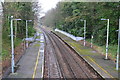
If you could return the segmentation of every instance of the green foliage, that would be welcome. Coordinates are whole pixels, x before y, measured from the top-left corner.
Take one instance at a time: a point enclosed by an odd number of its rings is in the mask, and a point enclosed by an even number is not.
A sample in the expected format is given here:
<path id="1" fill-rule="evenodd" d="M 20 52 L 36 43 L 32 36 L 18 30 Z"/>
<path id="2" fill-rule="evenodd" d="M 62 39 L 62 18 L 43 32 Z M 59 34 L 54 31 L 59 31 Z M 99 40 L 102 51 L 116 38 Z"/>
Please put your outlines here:
<path id="1" fill-rule="evenodd" d="M 22 41 L 22 39 L 16 38 L 14 41 L 14 45 L 16 48 L 19 44 L 20 46 L 20 44 Z"/>
<path id="2" fill-rule="evenodd" d="M 120 13 L 119 8 L 120 10 L 119 2 L 92 2 L 88 3 L 84 2 L 60 2 L 59 4 L 58 2 L 56 9 L 50 11 L 48 11 L 52 13 L 46 13 L 48 14 L 46 15 L 53 16 L 52 19 L 47 16 L 44 18 L 51 21 L 53 23 L 49 23 L 48 25 L 56 27 L 60 29 L 68 32 L 76 36 L 83 36 L 83 29 L 84 23 L 81 21 L 79 20 L 84 19 L 87 21 L 87 27 L 86 32 L 87 30 L 86 36 L 87 38 L 91 38 L 91 35 L 94 35 L 94 42 L 96 42 L 100 45 L 105 45 L 106 41 L 106 36 L 107 30 L 106 32 L 107 25 L 107 21 L 102 21 L 99 19 L 103 18 L 110 19 L 110 23 L 109 40 L 109 44 L 117 44 L 117 34 L 119 34 L 115 31 L 118 29 L 118 18 Z M 58 25 L 62 25 L 63 25 L 63 27 L 61 26 Z M 57 25 L 53 25 L 56 24 L 58 24 Z M 59 16 L 61 17 L 58 17 Z"/>
<path id="3" fill-rule="evenodd" d="M 36 32 L 34 28 L 31 26 L 29 26 L 28 29 L 29 32 L 28 33 L 29 36 L 34 36 L 35 31 Z"/>
<path id="4" fill-rule="evenodd" d="M 2 53 L 1 55 L 3 60 L 6 59 L 4 58 L 10 56 L 9 52 L 5 49 L 4 50 L 3 48 Z"/>
<path id="5" fill-rule="evenodd" d="M 17 27 L 17 37 L 20 38 L 24 38 L 25 37 L 26 27 L 25 28 L 26 25 L 25 20 L 29 20 L 32 19 L 32 20 L 35 18 L 33 17 L 35 12 L 33 12 L 32 7 L 33 6 L 32 3 L 22 2 L 12 2 L 14 3 L 5 2 L 4 5 L 3 10 L 4 8 L 4 19 L 3 23 L 4 21 L 3 26 L 3 32 L 9 33 L 7 35 L 11 34 L 10 33 L 10 16 L 15 16 L 13 17 L 17 19 L 18 18 L 22 19 L 22 21 L 16 21 L 18 22 L 14 21 L 14 28 L 13 26 L 14 30 L 14 35 L 15 33 L 15 27 Z M 28 24 L 30 23 L 27 24 L 33 26 L 33 25 L 33 21 L 31 22 L 32 24 Z"/>
<path id="6" fill-rule="evenodd" d="M 34 25 L 34 21 L 36 21 L 37 22 L 35 17 L 37 12 L 38 7 L 37 7 L 34 5 L 32 5 L 36 3 L 26 2 L 4 2 L 3 5 L 3 19 L 2 23 L 3 21 L 2 34 L 3 32 L 2 37 L 2 44 L 3 42 L 2 46 L 3 50 L 2 51 L 2 56 L 4 57 L 8 56 L 7 57 L 10 55 L 11 49 L 10 50 L 11 46 L 10 47 L 11 43 L 11 39 L 9 35 L 10 35 L 10 20 L 11 22 L 10 16 L 13 16 L 15 20 L 16 19 L 23 19 L 20 21 L 15 21 L 14 19 L 13 24 L 13 34 L 15 35 L 14 38 L 14 43 L 15 47 L 19 45 L 22 41 L 23 37 L 24 39 L 26 35 L 26 20 L 32 20 L 32 22 L 28 22 L 28 32 L 29 36 L 33 36 L 33 34 L 35 31 L 33 27 Z M 16 35 L 16 39 L 15 37 Z M 36 10 L 33 10 L 34 9 Z M 15 30 L 16 29 L 18 30 Z"/>
<path id="7" fill-rule="evenodd" d="M 110 44 L 108 49 L 109 49 L 108 52 L 109 54 L 108 55 L 110 55 L 113 59 L 116 59 L 117 49 L 118 48 L 118 45 Z M 103 53 L 106 53 L 106 46 L 104 45 L 103 46 L 100 46 L 98 43 L 95 43 L 93 42 L 94 45 L 100 47 L 98 49 L 101 48 L 101 50 Z M 87 39 L 86 41 L 88 41 L 90 43 L 91 42 L 91 39 Z M 96 49 L 97 50 L 97 49 Z"/>

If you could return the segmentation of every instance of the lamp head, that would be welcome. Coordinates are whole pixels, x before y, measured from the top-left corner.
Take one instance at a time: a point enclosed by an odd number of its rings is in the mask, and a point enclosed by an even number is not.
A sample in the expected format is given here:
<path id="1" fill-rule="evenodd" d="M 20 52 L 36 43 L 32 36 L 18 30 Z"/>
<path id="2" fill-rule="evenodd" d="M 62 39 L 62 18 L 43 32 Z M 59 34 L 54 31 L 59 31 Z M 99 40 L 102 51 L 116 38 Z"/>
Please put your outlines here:
<path id="1" fill-rule="evenodd" d="M 10 17 L 13 18 L 13 16 Z"/>
<path id="2" fill-rule="evenodd" d="M 102 18 L 101 20 L 108 20 L 103 18 Z"/>
<path id="3" fill-rule="evenodd" d="M 33 20 L 28 20 L 30 22 Z"/>
<path id="4" fill-rule="evenodd" d="M 13 19 L 16 20 L 23 20 L 21 19 Z"/>
<path id="5" fill-rule="evenodd" d="M 80 19 L 80 21 L 85 21 L 82 19 Z"/>
<path id="6" fill-rule="evenodd" d="M 116 30 L 117 33 L 119 30 Z"/>

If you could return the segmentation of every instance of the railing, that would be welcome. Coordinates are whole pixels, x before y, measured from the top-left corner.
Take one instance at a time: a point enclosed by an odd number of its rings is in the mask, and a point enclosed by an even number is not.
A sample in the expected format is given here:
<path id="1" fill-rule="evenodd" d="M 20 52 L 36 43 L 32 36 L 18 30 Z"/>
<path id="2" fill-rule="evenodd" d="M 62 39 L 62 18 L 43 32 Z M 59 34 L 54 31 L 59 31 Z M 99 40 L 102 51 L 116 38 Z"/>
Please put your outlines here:
<path id="1" fill-rule="evenodd" d="M 74 40 L 77 41 L 85 39 L 82 37 L 77 37 L 71 34 L 61 30 L 57 29 L 54 30 L 58 32 L 59 32 L 67 36 L 68 37 L 69 37 Z"/>

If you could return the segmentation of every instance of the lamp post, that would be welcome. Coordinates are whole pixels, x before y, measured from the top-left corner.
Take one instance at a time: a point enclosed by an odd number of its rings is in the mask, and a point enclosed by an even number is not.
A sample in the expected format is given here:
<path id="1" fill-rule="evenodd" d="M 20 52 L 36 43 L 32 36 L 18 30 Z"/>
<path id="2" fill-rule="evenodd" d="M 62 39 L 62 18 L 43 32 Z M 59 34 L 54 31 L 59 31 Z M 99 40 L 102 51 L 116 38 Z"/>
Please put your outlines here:
<path id="1" fill-rule="evenodd" d="M 26 20 L 26 38 L 28 38 L 28 22 L 33 21 L 31 20 Z M 26 43 L 26 47 L 28 47 L 28 40 Z"/>
<path id="2" fill-rule="evenodd" d="M 84 47 L 86 44 L 85 40 L 86 38 L 86 20 L 81 19 L 81 21 L 84 21 Z"/>
<path id="3" fill-rule="evenodd" d="M 13 20 L 22 20 L 20 19 L 13 19 L 13 16 L 11 16 L 11 50 L 12 48 L 11 52 L 12 58 L 11 59 L 11 63 L 12 73 L 14 73 L 14 69 L 15 65 L 14 60 L 14 40 L 13 35 L 14 37 L 13 32 Z"/>
<path id="4" fill-rule="evenodd" d="M 93 35 L 91 35 L 91 49 L 93 46 Z"/>
<path id="5" fill-rule="evenodd" d="M 14 73 L 14 47 L 13 34 L 13 16 L 11 16 L 11 50 L 12 48 L 11 54 L 12 56 L 11 61 L 12 73 Z"/>
<path id="6" fill-rule="evenodd" d="M 107 20 L 107 33 L 106 46 L 106 54 L 105 58 L 107 61 L 108 57 L 108 44 L 109 32 L 109 19 L 100 19 L 103 20 Z"/>
<path id="7" fill-rule="evenodd" d="M 118 32 L 118 46 L 117 53 L 117 57 L 116 61 L 117 59 L 116 64 L 116 70 L 120 69 L 119 68 L 119 50 L 120 46 L 119 48 L 120 44 L 120 18 L 119 20 L 119 29 L 117 30 Z"/>

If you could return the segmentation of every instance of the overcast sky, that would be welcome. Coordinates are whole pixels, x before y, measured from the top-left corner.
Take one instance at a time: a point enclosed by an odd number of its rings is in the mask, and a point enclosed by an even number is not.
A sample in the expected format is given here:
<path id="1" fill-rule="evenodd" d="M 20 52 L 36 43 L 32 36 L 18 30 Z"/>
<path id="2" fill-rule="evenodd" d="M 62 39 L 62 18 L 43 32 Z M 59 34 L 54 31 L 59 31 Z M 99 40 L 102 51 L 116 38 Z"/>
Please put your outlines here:
<path id="1" fill-rule="evenodd" d="M 39 0 L 39 4 L 40 3 L 42 8 L 42 12 L 46 12 L 52 8 L 55 8 L 57 3 L 61 0 Z M 40 14 L 43 15 L 45 14 Z"/>

